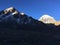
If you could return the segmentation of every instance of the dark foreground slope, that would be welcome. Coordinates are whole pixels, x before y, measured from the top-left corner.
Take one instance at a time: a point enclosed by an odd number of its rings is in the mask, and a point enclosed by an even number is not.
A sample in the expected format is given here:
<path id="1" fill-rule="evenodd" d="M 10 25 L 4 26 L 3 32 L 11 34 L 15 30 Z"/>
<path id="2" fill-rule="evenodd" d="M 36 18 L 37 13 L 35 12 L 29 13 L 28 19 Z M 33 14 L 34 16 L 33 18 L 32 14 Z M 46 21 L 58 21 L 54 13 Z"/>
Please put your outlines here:
<path id="1" fill-rule="evenodd" d="M 12 15 L 10 11 L 8 14 L 1 13 L 5 11 L 1 11 L 0 16 L 0 45 L 60 45 L 60 26 L 56 26 L 52 24 L 45 24 L 36 20 L 31 17 L 28 16 L 24 14 L 24 15 L 19 14 L 15 15 L 17 14 L 13 15 Z"/>
<path id="2" fill-rule="evenodd" d="M 41 28 L 37 29 L 36 28 L 38 28 L 38 27 L 34 27 L 32 28 L 32 27 L 30 27 L 31 29 L 27 29 L 25 27 L 21 27 L 26 29 L 19 29 L 19 28 L 8 28 L 6 27 L 6 28 L 2 28 L 0 29 L 0 45 L 60 45 L 60 31 L 59 30 L 57 30 L 57 27 L 54 27 L 54 26 L 53 27 L 47 27 L 47 28 L 44 28 L 44 26 L 43 27 L 42 26 L 40 26 Z M 27 28 L 29 28 L 28 26 Z M 59 26 L 60 27 L 60 26 Z M 43 29 L 44 28 L 44 29 Z"/>

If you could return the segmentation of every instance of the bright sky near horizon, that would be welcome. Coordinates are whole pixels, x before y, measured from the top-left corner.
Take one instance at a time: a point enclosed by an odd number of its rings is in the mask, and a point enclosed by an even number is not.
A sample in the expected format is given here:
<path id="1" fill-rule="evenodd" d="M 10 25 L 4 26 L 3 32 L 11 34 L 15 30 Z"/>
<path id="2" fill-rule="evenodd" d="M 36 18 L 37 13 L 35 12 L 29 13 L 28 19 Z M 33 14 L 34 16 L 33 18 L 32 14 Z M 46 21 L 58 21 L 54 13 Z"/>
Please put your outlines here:
<path id="1" fill-rule="evenodd" d="M 27 14 L 27 15 L 32 17 L 36 19 L 39 19 L 42 15 L 47 14 L 53 17 L 57 20 L 60 20 L 60 0 L 0 0 L 0 11 L 9 7 L 13 6 L 14 7 L 21 12 L 23 12 Z"/>

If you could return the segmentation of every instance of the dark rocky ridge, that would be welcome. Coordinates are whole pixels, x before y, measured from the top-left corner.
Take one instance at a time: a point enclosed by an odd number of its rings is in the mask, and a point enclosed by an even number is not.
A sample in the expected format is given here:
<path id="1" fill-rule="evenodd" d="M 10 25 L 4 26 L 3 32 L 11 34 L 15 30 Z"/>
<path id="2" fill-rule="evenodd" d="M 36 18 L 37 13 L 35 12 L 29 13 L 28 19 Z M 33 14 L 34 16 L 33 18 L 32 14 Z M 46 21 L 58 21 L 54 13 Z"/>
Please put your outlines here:
<path id="1" fill-rule="evenodd" d="M 60 26 L 56 26 L 53 24 L 45 24 L 37 20 L 33 19 L 33 18 L 26 15 L 27 14 L 21 15 L 20 13 L 12 15 L 12 13 L 15 13 L 13 12 L 9 12 L 6 14 L 4 14 L 4 10 L 0 12 L 0 45 L 60 45 Z M 16 9 L 14 10 L 13 8 L 14 12 Z"/>

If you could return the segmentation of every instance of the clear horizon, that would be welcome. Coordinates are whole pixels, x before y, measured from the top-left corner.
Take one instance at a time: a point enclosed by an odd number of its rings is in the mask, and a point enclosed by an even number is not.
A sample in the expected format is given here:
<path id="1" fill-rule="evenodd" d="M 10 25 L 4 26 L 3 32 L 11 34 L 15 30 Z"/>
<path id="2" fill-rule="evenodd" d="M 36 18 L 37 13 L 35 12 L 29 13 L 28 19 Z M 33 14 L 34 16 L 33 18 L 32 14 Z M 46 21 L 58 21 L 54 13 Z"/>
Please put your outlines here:
<path id="1" fill-rule="evenodd" d="M 18 11 L 23 12 L 29 16 L 30 16 L 36 19 L 39 19 L 42 15 L 47 14 L 53 17 L 58 21 L 60 20 L 60 0 L 1 0 L 0 3 L 0 11 L 7 8 L 13 6 L 11 7 L 15 7 Z"/>

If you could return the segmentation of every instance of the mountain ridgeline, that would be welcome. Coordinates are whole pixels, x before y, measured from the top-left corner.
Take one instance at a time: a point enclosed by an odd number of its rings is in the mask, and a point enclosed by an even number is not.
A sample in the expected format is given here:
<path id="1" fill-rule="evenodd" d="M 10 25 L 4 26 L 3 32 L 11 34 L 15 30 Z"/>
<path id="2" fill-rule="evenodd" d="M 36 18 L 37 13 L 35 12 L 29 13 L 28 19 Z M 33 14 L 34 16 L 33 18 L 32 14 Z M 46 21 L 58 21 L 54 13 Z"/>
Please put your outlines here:
<path id="1" fill-rule="evenodd" d="M 9 7 L 11 8 L 8 8 L 4 10 L 0 11 L 0 44 L 3 45 L 1 44 L 6 45 L 60 45 L 60 25 L 57 26 L 53 24 L 46 24 L 31 17 L 26 15 L 26 14 L 20 12 L 14 8 L 13 7 Z"/>

